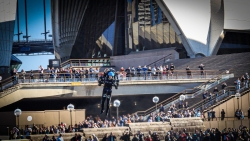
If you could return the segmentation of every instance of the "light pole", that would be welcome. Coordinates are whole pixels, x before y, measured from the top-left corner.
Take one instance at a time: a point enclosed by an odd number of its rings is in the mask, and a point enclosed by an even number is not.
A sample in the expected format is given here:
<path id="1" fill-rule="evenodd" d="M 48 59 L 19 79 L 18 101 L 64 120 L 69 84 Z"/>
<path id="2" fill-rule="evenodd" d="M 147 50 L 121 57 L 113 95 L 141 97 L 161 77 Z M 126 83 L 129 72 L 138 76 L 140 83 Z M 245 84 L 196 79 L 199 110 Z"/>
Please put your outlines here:
<path id="1" fill-rule="evenodd" d="M 237 98 L 238 106 L 238 110 L 239 108 L 239 99 L 241 96 L 241 95 L 238 91 L 235 95 L 235 98 Z"/>
<path id="2" fill-rule="evenodd" d="M 119 100 L 115 100 L 113 103 L 113 106 L 117 108 L 117 121 L 118 119 L 118 111 L 119 113 L 118 109 L 120 105 L 120 101 Z"/>
<path id="3" fill-rule="evenodd" d="M 180 95 L 179 100 L 182 101 L 182 102 L 181 102 L 183 106 L 183 102 L 185 100 L 185 95 L 181 94 L 183 95 Z"/>
<path id="4" fill-rule="evenodd" d="M 70 111 L 70 115 L 71 127 L 72 125 L 72 110 L 74 110 L 74 105 L 73 104 L 69 104 L 67 107 L 67 111 L 68 109 Z"/>
<path id="5" fill-rule="evenodd" d="M 185 95 L 180 95 L 179 99 L 180 101 L 184 101 L 185 99 Z"/>
<path id="6" fill-rule="evenodd" d="M 22 113 L 21 109 L 17 108 L 14 112 L 14 114 L 17 118 L 17 123 L 18 123 L 17 127 L 19 130 L 19 117 Z"/>
<path id="7" fill-rule="evenodd" d="M 153 101 L 156 105 L 156 113 L 157 111 L 157 103 L 159 102 L 159 98 L 156 96 L 154 97 L 153 97 L 152 101 L 153 99 Z"/>

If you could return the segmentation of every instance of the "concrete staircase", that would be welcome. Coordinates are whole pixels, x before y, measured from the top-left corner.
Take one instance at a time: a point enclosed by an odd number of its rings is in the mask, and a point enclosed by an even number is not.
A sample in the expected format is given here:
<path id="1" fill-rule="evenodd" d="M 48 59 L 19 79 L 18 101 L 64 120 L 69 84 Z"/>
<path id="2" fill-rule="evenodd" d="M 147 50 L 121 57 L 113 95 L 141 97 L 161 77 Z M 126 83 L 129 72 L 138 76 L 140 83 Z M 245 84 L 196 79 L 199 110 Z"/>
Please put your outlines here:
<path id="1" fill-rule="evenodd" d="M 149 122 L 129 123 L 127 126 L 123 127 L 119 127 L 99 128 L 83 128 L 83 133 L 77 132 L 84 137 L 82 137 L 83 140 L 87 139 L 89 139 L 87 138 L 93 134 L 95 134 L 101 141 L 105 134 L 109 135 L 112 131 L 115 136 L 116 136 L 116 140 L 119 141 L 124 132 L 129 131 L 130 133 L 130 139 L 132 139 L 134 134 L 137 134 L 138 132 L 139 131 L 145 135 L 143 136 L 145 136 L 149 135 L 149 131 L 151 131 L 151 133 L 155 133 L 159 136 L 160 140 L 164 140 L 166 133 L 171 130 L 178 131 L 183 131 L 184 128 L 188 132 L 193 132 L 196 130 L 204 130 L 205 128 L 201 119 L 202 118 L 174 118 L 170 119 L 170 122 L 163 122 L 165 123 L 159 122 Z M 73 137 L 75 133 L 62 133 L 63 137 L 65 141 L 69 141 Z M 43 135 L 30 135 L 31 139 L 36 141 L 41 140 L 45 136 Z M 48 135 L 51 140 L 52 136 L 58 137 L 57 136 L 59 135 L 48 134 Z"/>
<path id="2" fill-rule="evenodd" d="M 112 131 L 113 133 L 116 137 L 119 141 L 119 139 L 126 130 L 130 128 L 125 126 L 123 127 L 117 127 L 101 128 L 83 128 L 83 132 L 85 136 L 86 139 L 93 134 L 95 134 L 99 139 L 100 140 L 101 140 L 107 132 L 108 136 Z"/>
<path id="3" fill-rule="evenodd" d="M 145 135 L 143 136 L 145 136 L 149 135 L 149 131 L 151 131 L 151 133 L 155 133 L 159 136 L 160 140 L 164 140 L 166 133 L 171 130 L 177 131 L 181 131 L 185 128 L 187 132 L 193 132 L 196 130 L 204 130 L 205 126 L 204 128 L 203 121 L 199 118 L 174 118 L 170 119 L 170 122 L 163 122 L 165 123 L 159 122 L 148 122 L 130 123 L 126 126 L 122 127 L 118 127 L 100 128 L 83 128 L 83 134 L 82 132 L 78 132 L 76 133 L 81 135 L 83 140 L 87 139 L 89 139 L 87 138 L 93 134 L 95 134 L 101 141 L 105 134 L 109 135 L 112 131 L 115 136 L 116 136 L 116 140 L 119 141 L 124 132 L 129 131 L 130 133 L 130 139 L 132 139 L 134 134 L 137 134 L 138 132 L 139 131 Z M 65 141 L 69 141 L 73 137 L 75 133 L 62 133 L 63 137 Z M 43 135 L 30 135 L 31 139 L 36 141 L 41 140 L 45 136 Z M 57 136 L 59 135 L 48 134 L 48 135 L 51 140 L 52 136 L 58 137 Z"/>
<path id="4" fill-rule="evenodd" d="M 173 63 L 174 64 L 176 68 L 174 69 L 179 70 L 185 70 L 185 69 L 187 65 L 189 66 L 191 70 L 198 69 L 200 69 L 198 67 L 201 63 L 205 65 L 205 70 L 227 70 L 232 69 L 232 70 L 237 78 L 238 77 L 242 75 L 245 71 L 247 68 L 249 71 L 250 67 L 250 62 L 247 62 L 247 60 L 250 60 L 250 52 L 245 52 L 247 53 L 239 53 L 222 55 L 218 55 L 207 57 L 200 58 L 180 59 L 167 62 L 164 63 L 164 65 L 170 65 L 170 63 Z"/>
<path id="5" fill-rule="evenodd" d="M 249 72 L 250 68 L 250 62 L 249 62 L 245 60 L 250 60 L 250 52 L 245 52 L 247 53 L 240 53 L 223 55 L 219 55 L 207 57 L 199 58 L 182 59 L 165 62 L 164 65 L 169 65 L 170 67 L 170 62 L 174 64 L 176 68 L 174 69 L 179 70 L 185 70 L 186 66 L 188 65 L 191 69 L 195 70 L 199 69 L 198 67 L 201 63 L 205 65 L 205 70 L 222 70 L 220 71 L 230 70 L 231 73 L 234 73 L 234 78 L 231 78 L 225 81 L 228 85 L 229 86 L 235 85 L 232 83 L 238 78 L 236 77 L 240 77 L 247 72 Z M 190 99 L 187 99 L 183 102 L 188 101 L 190 107 L 191 106 L 203 100 L 202 96 L 200 95 Z M 163 105 L 166 105 L 167 103 L 171 103 L 178 98 L 181 94 L 185 94 L 185 92 L 181 92 L 168 99 Z M 221 88 L 221 84 L 219 84 L 209 89 L 208 92 L 212 92 L 214 88 L 214 87 L 218 87 L 219 91 Z"/>

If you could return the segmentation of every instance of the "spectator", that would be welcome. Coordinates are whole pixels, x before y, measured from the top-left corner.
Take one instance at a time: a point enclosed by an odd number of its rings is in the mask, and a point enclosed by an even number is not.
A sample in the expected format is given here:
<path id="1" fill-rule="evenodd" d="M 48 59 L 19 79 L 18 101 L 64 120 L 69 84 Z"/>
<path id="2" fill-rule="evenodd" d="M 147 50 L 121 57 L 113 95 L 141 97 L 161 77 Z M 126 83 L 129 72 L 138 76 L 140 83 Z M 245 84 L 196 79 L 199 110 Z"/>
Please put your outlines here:
<path id="1" fill-rule="evenodd" d="M 34 77 L 33 70 L 30 70 L 30 81 L 33 82 L 34 82 Z"/>
<path id="2" fill-rule="evenodd" d="M 151 116 L 148 120 L 148 122 L 153 122 L 153 120 Z"/>
<path id="3" fill-rule="evenodd" d="M 135 135 L 134 136 L 132 139 L 132 141 L 139 141 L 138 137 Z"/>
<path id="4" fill-rule="evenodd" d="M 151 79 L 152 73 L 152 68 L 149 66 L 147 71 L 148 79 Z"/>
<path id="5" fill-rule="evenodd" d="M 50 141 L 49 137 L 45 134 L 44 139 L 43 137 L 42 141 Z"/>
<path id="6" fill-rule="evenodd" d="M 182 141 L 186 141 L 187 136 L 185 132 L 181 132 L 180 130 L 180 135 L 179 140 Z"/>
<path id="7" fill-rule="evenodd" d="M 146 80 L 147 74 L 148 69 L 146 65 L 142 68 L 142 69 L 144 77 L 145 81 Z"/>
<path id="8" fill-rule="evenodd" d="M 196 114 L 196 117 L 201 117 L 201 113 L 199 109 Z"/>
<path id="9" fill-rule="evenodd" d="M 170 66 L 170 70 L 172 77 L 174 76 L 173 75 L 175 67 L 172 62 Z M 174 78 L 172 78 L 172 79 L 173 79 Z"/>
<path id="10" fill-rule="evenodd" d="M 249 78 L 250 78 L 247 72 L 244 77 L 245 77 L 245 88 L 248 88 L 249 86 Z"/>
<path id="11" fill-rule="evenodd" d="M 240 121 L 240 116 L 241 118 L 240 113 L 239 109 L 238 108 L 235 113 L 235 117 L 239 119 Z"/>
<path id="12" fill-rule="evenodd" d="M 159 112 L 164 112 L 164 107 L 161 103 L 160 107 Z"/>
<path id="13" fill-rule="evenodd" d="M 89 141 L 94 141 L 92 136 L 88 136 L 90 137 L 86 140 Z"/>
<path id="14" fill-rule="evenodd" d="M 207 96 L 207 92 L 206 90 L 203 94 L 203 99 L 205 103 Z"/>
<path id="15" fill-rule="evenodd" d="M 188 65 L 186 68 L 187 78 L 190 79 L 191 77 L 191 71 Z"/>
<path id="16" fill-rule="evenodd" d="M 18 81 L 18 74 L 16 68 L 13 68 L 12 72 L 11 70 L 11 73 L 13 84 L 16 84 Z"/>
<path id="17" fill-rule="evenodd" d="M 155 122 L 160 122 L 161 120 L 160 113 L 157 113 L 156 117 L 155 115 Z"/>
<path id="18" fill-rule="evenodd" d="M 144 134 L 139 130 L 137 133 L 137 138 L 138 136 L 139 141 L 143 141 Z"/>
<path id="19" fill-rule="evenodd" d="M 54 137 L 53 135 L 51 141 L 56 141 L 55 135 Z"/>
<path id="20" fill-rule="evenodd" d="M 224 82 L 223 84 L 222 82 L 221 88 L 222 86 L 223 93 L 225 93 L 225 89 L 227 86 L 226 82 Z"/>
<path id="21" fill-rule="evenodd" d="M 99 141 L 98 137 L 95 136 L 95 134 L 92 134 L 93 138 L 93 141 Z"/>
<path id="22" fill-rule="evenodd" d="M 206 67 L 202 64 L 199 64 L 201 65 L 197 68 L 200 68 L 201 76 L 201 78 L 204 77 L 204 67 Z"/>
<path id="23" fill-rule="evenodd" d="M 131 70 L 129 66 L 125 71 L 126 73 L 126 80 L 131 80 Z"/>
<path id="24" fill-rule="evenodd" d="M 58 139 L 57 137 L 57 141 L 64 141 L 63 136 L 62 138 L 62 134 L 59 134 Z"/>
<path id="25" fill-rule="evenodd" d="M 141 66 L 138 66 L 137 70 L 136 68 L 138 80 L 140 80 L 141 74 L 141 70 L 142 70 Z"/>
<path id="26" fill-rule="evenodd" d="M 140 122 L 144 122 L 143 116 L 140 116 L 139 120 L 137 121 Z"/>
<path id="27" fill-rule="evenodd" d="M 21 78 L 23 84 L 25 80 L 25 78 L 26 73 L 23 68 L 21 71 Z"/>
<path id="28" fill-rule="evenodd" d="M 171 139 L 170 132 L 167 132 L 166 136 L 165 137 L 165 141 L 173 141 Z"/>
<path id="29" fill-rule="evenodd" d="M 215 117 L 216 119 L 215 112 L 212 108 L 211 112 L 212 122 Z"/>
<path id="30" fill-rule="evenodd" d="M 186 100 L 184 107 L 184 108 L 188 108 L 189 106 L 187 101 Z"/>
<path id="31" fill-rule="evenodd" d="M 108 137 L 108 141 L 115 141 L 116 139 L 116 137 L 113 133 L 112 131 Z"/>
<path id="32" fill-rule="evenodd" d="M 136 72 L 134 66 L 132 66 L 131 71 L 131 77 L 134 77 Z"/>
<path id="33" fill-rule="evenodd" d="M 213 100 L 212 99 L 213 95 L 210 91 L 209 96 L 209 102 L 210 100 L 209 104 L 212 105 L 213 105 Z"/>
<path id="34" fill-rule="evenodd" d="M 40 76 L 38 77 L 42 80 L 40 81 L 43 81 L 44 77 L 43 78 L 44 69 L 40 64 L 39 69 Z"/>
<path id="35" fill-rule="evenodd" d="M 215 87 L 213 91 L 213 93 L 214 93 L 216 97 L 218 97 L 218 93 L 219 91 L 217 87 Z"/>
<path id="36" fill-rule="evenodd" d="M 236 86 L 236 90 L 240 90 L 240 88 L 241 82 L 239 77 L 235 82 Z"/>
<path id="37" fill-rule="evenodd" d="M 244 84 L 245 80 L 245 78 L 243 74 L 240 79 L 241 83 L 241 86 L 244 87 L 244 86 L 245 82 Z"/>
<path id="38" fill-rule="evenodd" d="M 211 111 L 207 111 L 208 116 L 208 120 L 209 122 L 212 117 L 212 115 Z"/>
<path id="39" fill-rule="evenodd" d="M 156 79 L 156 71 L 157 71 L 155 67 L 153 67 L 152 70 L 152 78 L 153 80 Z"/>
<path id="40" fill-rule="evenodd" d="M 244 119 L 244 114 L 242 110 L 240 108 L 239 112 L 240 116 L 240 119 Z"/>
<path id="41" fill-rule="evenodd" d="M 78 141 L 78 137 L 76 133 L 75 134 L 75 135 L 72 139 L 71 137 L 71 141 Z"/>
<path id="42" fill-rule="evenodd" d="M 187 133 L 186 141 L 193 141 L 193 139 L 191 135 L 189 134 L 191 133 Z"/>
<path id="43" fill-rule="evenodd" d="M 106 133 L 102 139 L 101 141 L 108 141 L 108 134 Z"/>
<path id="44" fill-rule="evenodd" d="M 100 71 L 99 72 L 99 68 L 97 68 L 94 70 L 95 76 L 95 80 L 98 80 L 98 75 Z M 78 74 L 80 74 L 79 70 L 78 72 L 77 70 Z"/>
<path id="45" fill-rule="evenodd" d="M 224 109 L 222 109 L 221 114 L 221 120 L 224 120 L 225 116 L 225 112 Z"/>
<path id="46" fill-rule="evenodd" d="M 128 130 L 126 130 L 122 133 L 122 137 L 121 135 L 120 140 L 129 141 L 130 141 L 130 135 Z"/>
<path id="47" fill-rule="evenodd" d="M 121 116 L 120 119 L 120 124 L 119 122 L 120 126 L 124 126 L 124 120 Z"/>

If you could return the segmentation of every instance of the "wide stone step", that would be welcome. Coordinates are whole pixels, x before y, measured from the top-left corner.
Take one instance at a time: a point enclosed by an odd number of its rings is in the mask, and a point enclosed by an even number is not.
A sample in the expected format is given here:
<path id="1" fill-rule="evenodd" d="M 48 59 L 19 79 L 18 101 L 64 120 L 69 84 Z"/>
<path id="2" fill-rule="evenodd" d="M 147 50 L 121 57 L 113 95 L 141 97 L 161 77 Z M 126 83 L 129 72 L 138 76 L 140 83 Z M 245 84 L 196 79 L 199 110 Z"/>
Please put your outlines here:
<path id="1" fill-rule="evenodd" d="M 129 123 L 130 128 L 131 127 L 138 126 L 159 126 L 170 125 L 170 122 L 163 122 L 165 123 L 161 122 L 139 122 L 137 123 Z"/>
<path id="2" fill-rule="evenodd" d="M 62 138 L 63 136 L 64 141 L 69 141 L 74 137 L 75 133 L 62 133 Z M 45 135 L 43 134 L 44 135 L 38 134 L 40 135 L 32 135 L 30 136 L 33 141 L 42 141 L 42 139 L 43 139 Z M 59 135 L 60 134 L 48 134 L 46 135 L 50 138 L 48 139 L 52 139 L 52 138 L 54 135 L 56 139 Z M 76 133 L 81 135 L 84 141 L 85 137 L 82 135 L 84 134 L 80 132 L 76 132 Z"/>
<path id="3" fill-rule="evenodd" d="M 122 134 L 122 132 L 123 134 L 125 130 L 129 130 L 129 127 L 111 127 L 107 128 L 84 128 L 82 129 L 84 134 L 85 134 L 86 139 L 87 138 L 93 134 L 94 134 L 99 138 L 103 138 L 106 133 L 109 134 L 112 132 L 113 132 L 113 134 L 117 136 L 121 136 Z"/>
<path id="4" fill-rule="evenodd" d="M 106 131 L 104 132 L 111 131 L 123 131 L 129 128 L 130 127 L 124 127 L 126 126 L 122 127 L 115 127 L 101 128 L 82 128 L 82 129 L 84 133 L 91 132 L 103 132 Z"/>

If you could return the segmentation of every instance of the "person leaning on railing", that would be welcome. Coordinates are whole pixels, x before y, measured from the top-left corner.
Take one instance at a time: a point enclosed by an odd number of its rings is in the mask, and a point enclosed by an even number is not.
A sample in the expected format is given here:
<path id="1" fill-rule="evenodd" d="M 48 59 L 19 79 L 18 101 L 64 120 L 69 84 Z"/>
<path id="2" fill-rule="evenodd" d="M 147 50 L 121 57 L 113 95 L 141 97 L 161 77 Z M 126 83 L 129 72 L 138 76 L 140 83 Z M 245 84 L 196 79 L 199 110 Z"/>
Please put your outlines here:
<path id="1" fill-rule="evenodd" d="M 18 81 L 18 74 L 16 68 L 13 68 L 12 72 L 11 70 L 11 73 L 13 84 L 16 84 Z"/>
<path id="2" fill-rule="evenodd" d="M 25 75 L 26 73 L 23 68 L 21 71 L 21 79 L 23 84 L 25 80 Z"/>

